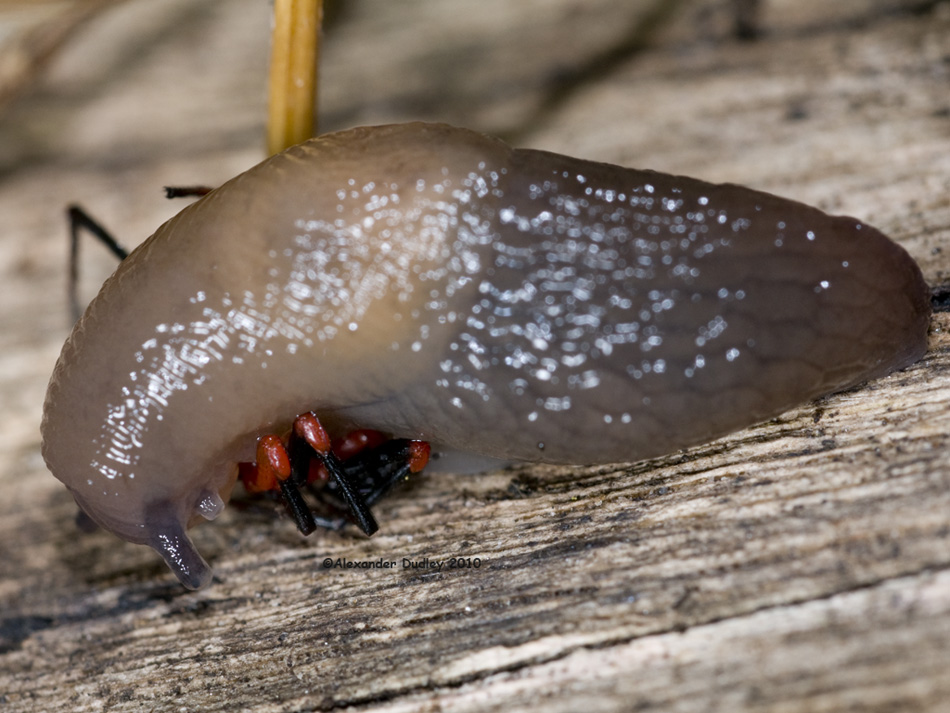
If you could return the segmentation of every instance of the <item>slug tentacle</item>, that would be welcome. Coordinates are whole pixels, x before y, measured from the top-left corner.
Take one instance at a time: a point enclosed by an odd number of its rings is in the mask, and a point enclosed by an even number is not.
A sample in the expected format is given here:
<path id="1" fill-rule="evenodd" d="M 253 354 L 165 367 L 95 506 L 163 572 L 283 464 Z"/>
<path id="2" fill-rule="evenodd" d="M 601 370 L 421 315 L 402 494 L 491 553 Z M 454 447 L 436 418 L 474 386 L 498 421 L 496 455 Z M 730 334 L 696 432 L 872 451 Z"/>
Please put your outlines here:
<path id="1" fill-rule="evenodd" d="M 145 526 L 149 533 L 147 543 L 161 555 L 168 566 L 183 585 L 189 589 L 199 589 L 210 583 L 213 574 L 207 563 L 198 552 L 177 516 L 177 507 L 168 503 L 154 503 L 146 511 Z"/>
<path id="2" fill-rule="evenodd" d="M 260 436 L 290 431 L 293 416 L 311 411 L 332 437 L 363 428 L 497 460 L 587 464 L 637 460 L 671 452 L 777 415 L 797 403 L 906 367 L 924 353 L 930 312 L 929 292 L 918 267 L 906 252 L 869 225 L 761 192 L 510 147 L 491 137 L 443 125 L 410 124 L 356 129 L 320 137 L 271 158 L 186 207 L 125 260 L 84 314 L 66 344 L 51 381 L 43 414 L 45 461 L 96 521 L 126 539 L 156 546 L 187 584 L 206 576 L 182 528 L 217 511 L 207 492 L 226 500 L 237 476 L 236 463 L 253 461 Z M 342 492 L 356 512 L 370 513 L 365 495 Z M 153 517 L 155 502 L 166 504 L 176 516 Z"/>

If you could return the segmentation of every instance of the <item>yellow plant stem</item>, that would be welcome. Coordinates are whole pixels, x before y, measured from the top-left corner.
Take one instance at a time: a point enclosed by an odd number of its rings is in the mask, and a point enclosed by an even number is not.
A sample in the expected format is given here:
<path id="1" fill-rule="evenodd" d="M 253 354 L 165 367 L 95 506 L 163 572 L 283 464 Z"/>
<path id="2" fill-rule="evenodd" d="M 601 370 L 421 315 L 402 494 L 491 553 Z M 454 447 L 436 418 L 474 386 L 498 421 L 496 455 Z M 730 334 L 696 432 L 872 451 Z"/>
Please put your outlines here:
<path id="1" fill-rule="evenodd" d="M 267 150 L 270 155 L 310 138 L 316 133 L 317 78 L 319 54 L 319 36 L 322 20 L 323 0 L 274 0 L 274 10 L 269 88 L 269 105 L 267 135 Z"/>

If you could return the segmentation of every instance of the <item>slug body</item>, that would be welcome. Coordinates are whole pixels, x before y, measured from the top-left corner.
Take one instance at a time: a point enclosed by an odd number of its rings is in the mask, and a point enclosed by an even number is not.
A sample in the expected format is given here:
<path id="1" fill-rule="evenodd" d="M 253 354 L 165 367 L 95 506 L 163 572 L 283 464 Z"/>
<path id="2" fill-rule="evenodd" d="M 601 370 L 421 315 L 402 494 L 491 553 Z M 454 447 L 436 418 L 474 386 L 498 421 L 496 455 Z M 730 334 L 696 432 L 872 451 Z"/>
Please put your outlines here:
<path id="1" fill-rule="evenodd" d="M 766 419 L 800 402 L 879 376 L 916 361 L 925 351 L 930 296 L 917 265 L 901 248 L 867 225 L 760 192 L 511 147 L 478 133 L 441 125 L 409 124 L 351 130 L 315 139 L 270 158 L 183 210 L 125 260 L 86 311 L 65 345 L 49 386 L 42 429 L 45 462 L 93 519 L 122 538 L 155 547 L 186 586 L 202 586 L 211 574 L 184 531 L 197 519 L 216 517 L 234 484 L 237 462 L 252 460 L 259 435 L 286 430 L 295 415 L 312 409 L 332 431 L 363 427 L 497 459 L 585 464 L 630 461 L 661 455 Z"/>

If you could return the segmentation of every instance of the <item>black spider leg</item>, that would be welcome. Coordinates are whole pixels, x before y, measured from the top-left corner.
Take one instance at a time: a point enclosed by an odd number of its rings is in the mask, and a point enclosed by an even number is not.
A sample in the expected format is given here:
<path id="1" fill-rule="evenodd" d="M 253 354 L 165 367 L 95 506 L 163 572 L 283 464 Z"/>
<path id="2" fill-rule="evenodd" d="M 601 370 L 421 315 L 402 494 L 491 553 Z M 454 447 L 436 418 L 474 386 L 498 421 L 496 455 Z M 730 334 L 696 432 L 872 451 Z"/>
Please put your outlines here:
<path id="1" fill-rule="evenodd" d="M 79 305 L 78 290 L 78 275 L 79 235 L 80 229 L 84 229 L 96 237 L 122 262 L 130 253 L 103 226 L 94 219 L 81 207 L 75 204 L 67 206 L 67 217 L 70 228 L 70 255 L 68 289 L 69 308 L 73 323 L 77 322 L 82 311 Z M 170 199 L 182 197 L 199 197 L 211 192 L 212 188 L 205 186 L 183 186 L 171 187 L 165 186 L 166 197 Z"/>
<path id="2" fill-rule="evenodd" d="M 411 471 L 410 452 L 411 441 L 407 439 L 392 439 L 376 447 L 364 450 L 343 463 L 344 469 L 361 485 L 359 493 L 368 505 L 373 505 L 388 493 L 395 485 L 409 476 Z M 336 495 L 333 483 L 327 483 L 331 494 Z"/>
<path id="3" fill-rule="evenodd" d="M 316 454 L 307 442 L 292 432 L 288 445 L 288 455 L 290 459 L 292 472 L 290 477 L 284 481 L 279 481 L 279 486 L 293 518 L 300 532 L 305 535 L 309 535 L 317 526 L 334 531 L 342 529 L 345 523 L 343 518 L 330 519 L 313 513 L 304 500 L 300 488 L 302 483 L 306 483 L 310 462 Z"/>
<path id="4" fill-rule="evenodd" d="M 166 198 L 170 199 L 186 197 L 200 197 L 208 194 L 213 190 L 211 187 L 203 186 L 164 186 Z"/>
<path id="5" fill-rule="evenodd" d="M 297 482 L 298 458 L 291 449 L 288 453 L 291 464 L 291 476 L 285 479 L 276 478 L 288 510 L 292 517 L 299 531 L 305 536 L 311 534 L 317 527 L 316 518 L 302 496 Z M 305 462 L 303 468 L 308 467 Z"/>
<path id="6" fill-rule="evenodd" d="M 120 261 L 125 259 L 128 255 L 128 251 L 102 226 L 85 212 L 80 206 L 74 204 L 67 207 L 67 217 L 70 228 L 70 252 L 68 294 L 70 313 L 73 322 L 77 322 L 81 314 L 78 295 L 78 276 L 79 238 L 80 230 L 84 229 L 100 240 Z"/>
<path id="7" fill-rule="evenodd" d="M 338 457 L 331 452 L 321 453 L 313 449 L 304 439 L 299 437 L 296 433 L 292 433 L 288 448 L 293 473 L 291 479 L 299 497 L 299 487 L 307 482 L 310 460 L 315 457 L 324 465 L 334 485 L 362 531 L 369 536 L 373 534 L 380 528 L 369 507 L 369 503 L 361 495 L 355 485 L 353 475 L 345 470 Z"/>
<path id="8" fill-rule="evenodd" d="M 411 474 L 410 449 L 410 441 L 406 439 L 394 439 L 386 442 L 376 447 L 363 450 L 358 454 L 343 461 L 339 461 L 349 484 L 358 483 L 357 497 L 367 506 L 375 504 L 397 484 Z M 333 512 L 351 510 L 347 506 L 348 502 L 340 486 L 341 480 L 335 478 L 318 487 L 310 487 L 311 491 L 322 504 Z M 306 485 L 306 470 L 301 470 L 297 483 L 302 487 Z M 292 464 L 295 458 L 291 454 Z"/>
<path id="9" fill-rule="evenodd" d="M 369 507 L 369 503 L 360 493 L 354 484 L 353 480 L 344 469 L 338 457 L 332 451 L 325 454 L 317 454 L 338 488 L 361 530 L 368 535 L 374 534 L 379 528 L 378 524 Z"/>

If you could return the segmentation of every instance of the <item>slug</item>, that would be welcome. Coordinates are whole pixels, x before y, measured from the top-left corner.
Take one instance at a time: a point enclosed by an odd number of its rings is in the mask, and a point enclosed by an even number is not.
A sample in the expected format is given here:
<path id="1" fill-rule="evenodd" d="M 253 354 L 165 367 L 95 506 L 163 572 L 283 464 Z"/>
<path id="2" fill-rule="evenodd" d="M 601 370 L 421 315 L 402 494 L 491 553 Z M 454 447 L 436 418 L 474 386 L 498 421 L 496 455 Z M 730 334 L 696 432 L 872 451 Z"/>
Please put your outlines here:
<path id="1" fill-rule="evenodd" d="M 472 131 L 443 125 L 413 123 L 348 130 L 314 139 L 266 160 L 181 211 L 122 262 L 74 327 L 51 377 L 42 424 L 44 459 L 92 520 L 126 540 L 157 549 L 185 587 L 203 587 L 212 574 L 185 531 L 198 520 L 215 518 L 228 500 L 240 461 L 253 461 L 259 436 L 287 431 L 296 415 L 312 410 L 332 434 L 362 427 L 431 443 L 435 451 L 459 451 L 510 461 L 580 464 L 633 461 L 666 454 L 775 416 L 789 407 L 909 365 L 925 352 L 930 294 L 918 267 L 905 251 L 869 225 L 754 190 L 521 149 Z"/>

